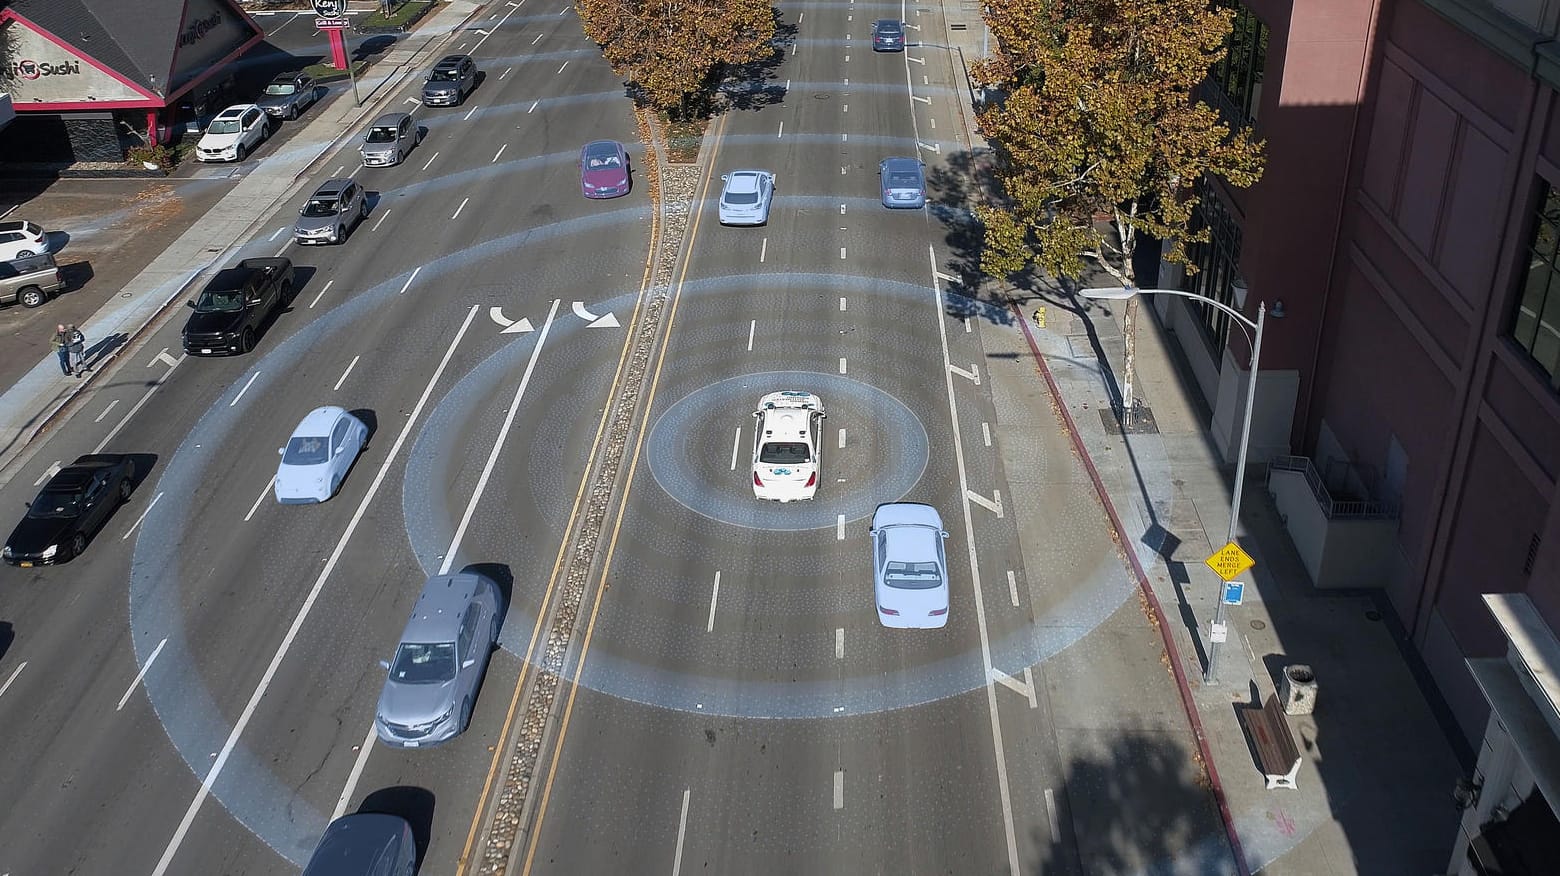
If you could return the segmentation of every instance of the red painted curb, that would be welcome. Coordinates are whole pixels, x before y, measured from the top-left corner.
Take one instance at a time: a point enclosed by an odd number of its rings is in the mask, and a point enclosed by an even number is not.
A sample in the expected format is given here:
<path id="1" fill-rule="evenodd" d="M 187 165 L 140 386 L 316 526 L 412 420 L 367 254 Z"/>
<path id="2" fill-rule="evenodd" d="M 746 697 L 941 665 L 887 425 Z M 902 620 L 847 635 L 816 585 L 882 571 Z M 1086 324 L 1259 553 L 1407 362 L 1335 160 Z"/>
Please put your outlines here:
<path id="1" fill-rule="evenodd" d="M 1135 551 L 1129 548 L 1124 529 L 1096 468 L 1080 436 L 1076 423 L 1062 400 L 1062 394 L 1046 364 L 1025 316 L 1016 303 L 1010 303 L 1010 308 L 1022 330 L 1034 358 L 1037 372 L 1042 376 L 1057 403 L 1056 408 L 1066 425 L 1069 437 L 1093 484 L 1138 581 L 1140 591 L 1148 603 L 1168 654 L 1183 706 L 1190 723 L 1221 815 L 1240 876 L 1251 876 L 1208 744 L 1202 722 L 1181 664 L 1177 648 L 1160 604 L 1139 561 Z"/>

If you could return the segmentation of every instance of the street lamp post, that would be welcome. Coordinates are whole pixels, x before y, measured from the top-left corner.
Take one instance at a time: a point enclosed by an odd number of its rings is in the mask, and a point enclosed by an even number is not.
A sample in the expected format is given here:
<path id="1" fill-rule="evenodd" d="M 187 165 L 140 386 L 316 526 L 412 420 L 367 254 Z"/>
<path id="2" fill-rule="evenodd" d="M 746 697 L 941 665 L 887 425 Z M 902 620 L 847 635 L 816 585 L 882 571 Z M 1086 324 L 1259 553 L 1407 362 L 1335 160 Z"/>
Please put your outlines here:
<path id="1" fill-rule="evenodd" d="M 1197 294 L 1175 289 L 1140 289 L 1133 287 L 1082 288 L 1079 293 L 1083 297 L 1093 299 L 1120 300 L 1140 295 L 1161 294 L 1195 299 L 1202 304 L 1214 307 L 1224 312 L 1255 333 L 1251 338 L 1252 347 L 1248 383 L 1233 491 L 1227 543 L 1235 541 L 1243 493 L 1255 394 L 1266 311 L 1265 303 L 1259 302 L 1258 315 L 1255 323 L 1239 311 L 1225 304 Z M 1210 635 L 1207 664 L 1204 676 L 1205 684 L 1217 681 L 1216 667 L 1227 616 L 1227 611 L 1221 581 L 1221 589 L 1216 602 L 1216 615 Z"/>

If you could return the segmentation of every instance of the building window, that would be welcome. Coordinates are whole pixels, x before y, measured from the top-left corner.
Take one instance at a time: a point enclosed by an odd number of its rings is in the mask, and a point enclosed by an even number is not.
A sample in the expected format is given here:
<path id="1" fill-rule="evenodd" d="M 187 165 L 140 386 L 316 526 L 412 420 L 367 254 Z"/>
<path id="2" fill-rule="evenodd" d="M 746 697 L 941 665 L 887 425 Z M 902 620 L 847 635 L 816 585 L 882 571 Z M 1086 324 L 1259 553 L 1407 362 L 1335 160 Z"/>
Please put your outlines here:
<path id="1" fill-rule="evenodd" d="M 1209 241 L 1189 244 L 1187 248 L 1188 263 L 1197 267 L 1195 272 L 1188 271 L 1182 284 L 1182 289 L 1234 308 L 1233 287 L 1238 276 L 1242 233 L 1237 221 L 1232 217 L 1213 187 L 1205 183 L 1198 187 L 1200 200 L 1191 226 L 1194 232 L 1205 228 L 1209 230 Z M 1202 312 L 1201 326 L 1214 351 L 1223 350 L 1227 344 L 1230 327 L 1230 317 L 1218 308 L 1205 305 L 1194 305 Z"/>
<path id="2" fill-rule="evenodd" d="M 1230 124 L 1248 127 L 1255 125 L 1259 112 L 1270 29 L 1238 0 L 1217 0 L 1219 6 L 1235 10 L 1231 33 L 1226 44 L 1226 56 L 1210 72 L 1208 89 L 1210 100 Z"/>
<path id="3" fill-rule="evenodd" d="M 1543 188 L 1526 253 L 1527 263 L 1523 282 L 1510 325 L 1511 336 L 1547 374 L 1552 387 L 1560 388 L 1560 270 L 1556 264 L 1557 243 L 1560 239 L 1560 193 L 1546 183 Z"/>

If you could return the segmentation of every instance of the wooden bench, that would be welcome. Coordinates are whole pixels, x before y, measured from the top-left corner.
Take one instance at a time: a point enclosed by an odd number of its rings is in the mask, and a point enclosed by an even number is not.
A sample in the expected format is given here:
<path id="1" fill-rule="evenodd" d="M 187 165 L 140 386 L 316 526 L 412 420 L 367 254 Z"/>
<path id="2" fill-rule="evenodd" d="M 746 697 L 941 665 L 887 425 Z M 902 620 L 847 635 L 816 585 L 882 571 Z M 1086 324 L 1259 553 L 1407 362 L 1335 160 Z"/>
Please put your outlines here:
<path id="1" fill-rule="evenodd" d="M 1267 780 L 1267 789 L 1283 788 L 1296 789 L 1295 781 L 1302 759 L 1284 714 L 1275 695 L 1270 694 L 1262 707 L 1242 707 L 1236 711 L 1256 750 L 1260 766 Z"/>

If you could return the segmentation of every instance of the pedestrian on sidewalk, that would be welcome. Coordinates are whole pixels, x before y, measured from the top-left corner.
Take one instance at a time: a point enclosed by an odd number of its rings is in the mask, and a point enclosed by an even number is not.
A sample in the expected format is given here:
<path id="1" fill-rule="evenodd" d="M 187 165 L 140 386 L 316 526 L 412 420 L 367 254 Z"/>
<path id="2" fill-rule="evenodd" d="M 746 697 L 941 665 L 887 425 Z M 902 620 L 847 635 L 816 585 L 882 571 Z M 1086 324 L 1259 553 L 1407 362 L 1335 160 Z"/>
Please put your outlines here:
<path id="1" fill-rule="evenodd" d="M 85 339 L 83 333 L 73 324 L 67 327 L 68 335 L 67 339 L 68 343 L 70 372 L 77 377 L 81 377 L 85 370 Z"/>
<path id="2" fill-rule="evenodd" d="M 69 355 L 69 337 L 65 324 L 57 324 L 56 331 L 51 339 L 51 347 L 55 351 L 63 375 L 68 376 L 72 374 Z"/>

